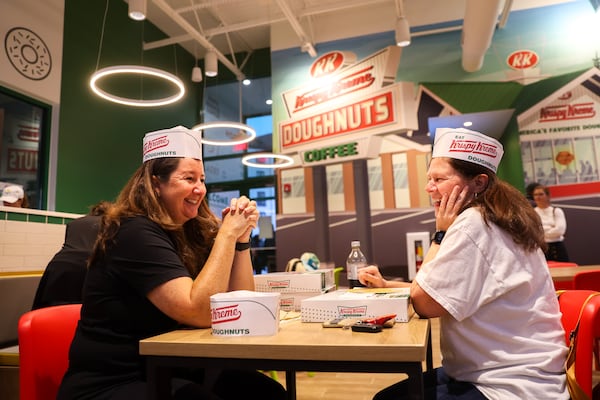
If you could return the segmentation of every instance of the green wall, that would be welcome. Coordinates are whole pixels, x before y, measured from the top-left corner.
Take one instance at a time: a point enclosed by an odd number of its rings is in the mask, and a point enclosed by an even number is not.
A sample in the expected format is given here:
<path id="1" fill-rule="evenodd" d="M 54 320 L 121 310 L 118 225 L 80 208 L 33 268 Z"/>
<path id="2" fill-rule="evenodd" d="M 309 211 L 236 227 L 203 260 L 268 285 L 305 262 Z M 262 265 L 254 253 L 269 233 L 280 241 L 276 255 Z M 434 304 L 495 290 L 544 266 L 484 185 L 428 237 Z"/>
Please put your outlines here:
<path id="1" fill-rule="evenodd" d="M 65 9 L 63 64 L 57 162 L 56 211 L 80 213 L 87 212 L 89 206 L 101 200 L 113 200 L 135 169 L 141 164 L 143 135 L 147 132 L 179 125 L 190 127 L 197 123 L 202 95 L 202 84 L 191 83 L 191 70 L 194 64 L 193 58 L 179 46 L 170 46 L 146 51 L 142 51 L 142 43 L 163 39 L 165 35 L 148 22 L 136 22 L 127 17 L 127 4 L 122 0 L 109 0 L 101 54 L 98 58 L 104 16 L 107 2 L 103 0 L 65 0 Z M 88 85 L 89 78 L 95 70 L 99 58 L 98 68 L 121 64 L 133 64 L 160 68 L 179 76 L 186 86 L 186 96 L 175 104 L 161 107 L 141 108 L 120 105 L 103 100 L 92 93 Z M 144 93 L 168 88 L 157 82 L 143 80 Z M 123 90 L 132 85 L 118 82 Z M 134 91 L 139 97 L 140 90 L 136 87 Z M 129 97 L 127 93 L 119 92 L 121 96 Z M 172 95 L 173 91 L 169 89 L 167 95 Z"/>

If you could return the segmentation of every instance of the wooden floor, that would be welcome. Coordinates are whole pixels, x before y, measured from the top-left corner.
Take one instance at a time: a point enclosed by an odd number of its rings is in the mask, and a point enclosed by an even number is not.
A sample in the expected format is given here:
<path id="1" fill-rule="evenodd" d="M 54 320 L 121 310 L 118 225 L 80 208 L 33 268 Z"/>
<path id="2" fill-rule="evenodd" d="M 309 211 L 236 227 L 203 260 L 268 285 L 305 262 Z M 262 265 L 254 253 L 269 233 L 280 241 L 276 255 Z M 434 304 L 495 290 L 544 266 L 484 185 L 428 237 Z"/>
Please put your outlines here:
<path id="1" fill-rule="evenodd" d="M 403 374 L 336 373 L 316 372 L 312 373 L 306 372 L 296 372 L 297 392 L 297 400 L 316 400 L 320 399 L 335 400 L 371 400 L 374 394 L 378 391 L 407 377 Z M 433 361 L 434 367 L 441 366 L 441 361 L 439 347 L 439 319 L 432 319 L 432 341 Z M 278 372 L 277 374 L 280 382 L 285 385 L 285 372 Z"/>
<path id="2" fill-rule="evenodd" d="M 297 400 L 371 400 L 376 392 L 407 377 L 403 374 L 382 374 L 354 373 L 296 372 L 297 390 Z M 439 343 L 439 319 L 432 319 L 432 343 L 433 363 L 434 367 L 441 366 L 441 357 Z M 600 384 L 600 371 L 593 371 L 593 385 Z M 281 383 L 285 385 L 285 372 L 277 372 L 278 378 Z"/>

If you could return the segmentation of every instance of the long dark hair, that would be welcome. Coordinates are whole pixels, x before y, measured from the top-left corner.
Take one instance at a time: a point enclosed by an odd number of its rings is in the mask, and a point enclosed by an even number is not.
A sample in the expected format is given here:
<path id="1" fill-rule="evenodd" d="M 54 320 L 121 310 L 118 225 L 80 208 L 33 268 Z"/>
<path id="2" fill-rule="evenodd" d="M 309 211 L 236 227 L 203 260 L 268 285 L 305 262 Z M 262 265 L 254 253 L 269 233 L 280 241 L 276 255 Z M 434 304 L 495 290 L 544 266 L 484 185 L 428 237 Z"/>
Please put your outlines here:
<path id="1" fill-rule="evenodd" d="M 508 233 L 516 244 L 528 251 L 533 251 L 538 248 L 545 250 L 547 246 L 544 239 L 544 234 L 540 218 L 523 194 L 511 185 L 497 177 L 494 172 L 485 167 L 466 161 L 448 158 L 450 165 L 462 176 L 467 179 L 471 179 L 480 174 L 484 174 L 488 176 L 487 188 L 476 196 L 465 208 L 474 206 L 478 207 L 486 224 L 492 222 Z"/>
<path id="2" fill-rule="evenodd" d="M 198 216 L 186 222 L 182 225 L 176 225 L 153 190 L 152 177 L 156 177 L 161 182 L 166 182 L 178 166 L 181 158 L 157 158 L 146 162 L 138 168 L 121 191 L 116 200 L 106 211 L 102 219 L 100 233 L 90 260 L 90 265 L 103 257 L 115 237 L 123 219 L 135 216 L 145 216 L 162 227 L 173 239 L 176 243 L 177 251 L 184 264 L 190 273 L 194 277 L 198 274 L 207 259 L 220 224 L 219 220 L 210 210 L 205 196 L 199 207 Z"/>

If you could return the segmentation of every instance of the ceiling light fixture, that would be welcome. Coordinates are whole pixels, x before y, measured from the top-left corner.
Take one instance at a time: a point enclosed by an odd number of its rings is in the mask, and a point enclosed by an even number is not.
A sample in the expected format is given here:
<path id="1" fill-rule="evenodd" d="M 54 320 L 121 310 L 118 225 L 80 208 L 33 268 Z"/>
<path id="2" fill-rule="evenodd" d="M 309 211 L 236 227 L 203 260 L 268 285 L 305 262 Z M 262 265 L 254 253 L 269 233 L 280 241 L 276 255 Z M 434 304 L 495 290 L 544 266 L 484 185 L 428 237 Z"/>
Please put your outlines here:
<path id="1" fill-rule="evenodd" d="M 411 42 L 410 29 L 408 21 L 405 17 L 402 16 L 397 18 L 396 25 L 395 35 L 396 45 L 400 47 L 404 47 L 409 46 Z"/>
<path id="2" fill-rule="evenodd" d="M 106 23 L 106 19 L 108 14 L 109 1 L 107 0 L 103 19 L 95 71 L 90 78 L 89 85 L 94 93 L 105 100 L 124 105 L 140 107 L 152 107 L 165 105 L 173 103 L 181 99 L 185 94 L 185 88 L 182 81 L 176 76 L 165 71 L 158 69 L 144 66 L 132 65 L 119 65 L 107 67 L 99 69 Z M 131 74 L 145 76 L 161 79 L 173 84 L 178 92 L 171 96 L 149 100 L 144 100 L 141 95 L 137 98 L 131 98 L 123 97 L 107 92 L 99 87 L 99 80 L 114 75 Z M 129 0 L 129 7 L 135 10 L 143 10 L 144 15 L 146 8 L 146 0 L 140 1 Z"/>
<path id="3" fill-rule="evenodd" d="M 257 168 L 270 168 L 272 169 L 285 167 L 290 166 L 294 164 L 293 158 L 289 156 L 279 154 L 267 153 L 256 153 L 242 157 L 242 163 L 247 166 Z M 252 160 L 258 160 L 260 159 L 264 159 L 268 161 L 272 161 L 272 163 L 264 162 L 256 162 Z"/>
<path id="4" fill-rule="evenodd" d="M 411 42 L 410 27 L 409 23 L 405 16 L 404 11 L 403 0 L 395 0 L 396 7 L 397 17 L 395 29 L 395 37 L 396 45 L 400 47 L 404 47 L 409 46 Z"/>
<path id="5" fill-rule="evenodd" d="M 146 18 L 147 6 L 147 0 L 129 0 L 128 9 L 128 14 L 131 19 L 138 21 L 144 20 Z"/>
<path id="6" fill-rule="evenodd" d="M 230 136 L 224 140 L 217 140 L 207 139 L 203 133 L 202 138 L 202 143 L 210 145 L 221 146 L 237 145 L 247 143 L 255 139 L 257 134 L 255 130 L 248 125 L 242 123 L 225 121 L 213 121 L 215 122 L 210 122 L 199 124 L 191 128 L 193 130 L 204 132 L 205 130 L 223 128 L 225 129 L 225 136 Z M 233 133 L 226 129 L 234 129 Z"/>
<path id="7" fill-rule="evenodd" d="M 205 71 L 206 76 L 211 77 L 213 77 L 217 76 L 218 72 L 218 61 L 216 53 L 212 50 L 209 50 L 205 55 L 204 63 Z"/>
<path id="8" fill-rule="evenodd" d="M 182 81 L 176 76 L 162 70 L 143 66 L 127 65 L 107 67 L 96 71 L 92 76 L 89 83 L 93 92 L 104 99 L 117 103 L 125 105 L 141 107 L 150 107 L 166 105 L 173 103 L 181 99 L 185 93 L 185 88 Z M 120 97 L 100 89 L 97 83 L 102 78 L 109 76 L 119 74 L 130 74 L 147 75 L 168 81 L 177 87 L 178 93 L 168 97 L 152 100 L 145 100 Z"/>
<path id="9" fill-rule="evenodd" d="M 195 83 L 202 82 L 203 78 L 202 75 L 202 71 L 200 67 L 198 66 L 198 62 L 196 58 L 196 62 L 195 65 L 192 70 L 192 74 L 191 78 L 192 82 L 197 82 Z"/>

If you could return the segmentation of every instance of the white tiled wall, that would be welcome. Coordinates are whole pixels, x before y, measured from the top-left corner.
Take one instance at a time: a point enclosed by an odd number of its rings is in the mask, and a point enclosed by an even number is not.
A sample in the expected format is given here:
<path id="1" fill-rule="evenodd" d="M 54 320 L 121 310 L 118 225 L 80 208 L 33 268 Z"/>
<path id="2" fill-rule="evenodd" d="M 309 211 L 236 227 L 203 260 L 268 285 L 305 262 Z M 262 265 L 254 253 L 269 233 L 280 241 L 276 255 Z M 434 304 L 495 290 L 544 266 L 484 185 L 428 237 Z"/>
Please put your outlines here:
<path id="1" fill-rule="evenodd" d="M 62 246 L 64 239 L 66 225 L 61 224 L 38 222 L 26 222 L 7 220 L 0 220 L 0 272 L 43 270 L 49 261 Z M 73 214 L 65 214 L 65 218 L 72 218 L 78 216 Z M 34 215 L 43 215 L 44 212 L 36 210 Z M 46 212 L 51 216 L 57 216 L 56 212 Z M 3 206 L 2 210 L 7 210 Z"/>

